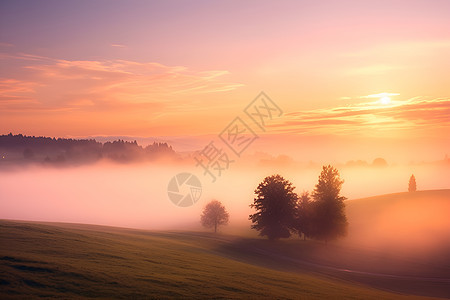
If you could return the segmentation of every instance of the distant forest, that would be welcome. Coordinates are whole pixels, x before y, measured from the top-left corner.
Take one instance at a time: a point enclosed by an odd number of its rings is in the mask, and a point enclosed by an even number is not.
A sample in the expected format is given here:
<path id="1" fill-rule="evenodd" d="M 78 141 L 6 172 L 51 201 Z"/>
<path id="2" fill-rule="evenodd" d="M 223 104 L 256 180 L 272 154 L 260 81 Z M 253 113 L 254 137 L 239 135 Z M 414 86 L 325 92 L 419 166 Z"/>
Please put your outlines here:
<path id="1" fill-rule="evenodd" d="M 0 165 L 5 165 L 23 163 L 36 163 L 66 165 L 91 163 L 104 159 L 124 163 L 143 160 L 153 160 L 163 158 L 168 158 L 174 159 L 178 156 L 169 144 L 165 143 L 159 143 L 155 142 L 145 147 L 138 145 L 136 141 L 131 142 L 122 140 L 102 143 L 92 139 L 72 139 L 43 137 L 27 136 L 20 134 L 16 135 L 10 134 L 0 136 Z"/>

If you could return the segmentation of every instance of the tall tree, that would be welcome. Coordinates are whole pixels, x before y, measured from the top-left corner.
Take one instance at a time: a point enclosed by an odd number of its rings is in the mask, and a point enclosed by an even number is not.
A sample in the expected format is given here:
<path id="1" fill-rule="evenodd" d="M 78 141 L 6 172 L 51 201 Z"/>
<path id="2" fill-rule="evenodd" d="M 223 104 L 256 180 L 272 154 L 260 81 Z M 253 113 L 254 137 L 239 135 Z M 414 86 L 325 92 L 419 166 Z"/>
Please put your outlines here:
<path id="1" fill-rule="evenodd" d="M 297 220 L 296 225 L 297 225 L 297 229 L 299 236 L 303 236 L 304 240 L 308 237 L 310 236 L 311 228 L 311 201 L 309 193 L 306 191 L 304 191 L 299 198 L 297 208 L 297 212 L 296 216 Z"/>
<path id="2" fill-rule="evenodd" d="M 291 182 L 278 175 L 273 175 L 265 178 L 258 186 L 255 191 L 256 196 L 253 203 L 249 207 L 256 209 L 256 213 L 249 215 L 249 218 L 252 222 L 251 228 L 259 231 L 259 235 L 266 236 L 271 240 L 290 237 L 292 231 L 296 230 L 295 222 L 296 206 L 298 195 L 294 192 L 294 188 Z"/>
<path id="3" fill-rule="evenodd" d="M 229 221 L 229 215 L 225 208 L 219 200 L 213 200 L 207 204 L 204 209 L 201 216 L 201 223 L 204 227 L 209 228 L 214 228 L 214 231 L 216 234 L 218 226 L 223 225 L 227 225 Z"/>
<path id="4" fill-rule="evenodd" d="M 412 175 L 411 176 L 409 180 L 409 182 L 408 191 L 411 192 L 415 192 L 417 189 L 415 177 L 416 176 Z"/>
<path id="5" fill-rule="evenodd" d="M 348 223 L 345 213 L 345 207 L 344 200 L 347 199 L 339 194 L 344 181 L 340 179 L 339 171 L 330 165 L 327 166 L 324 165 L 318 181 L 312 194 L 314 200 L 313 204 L 312 225 L 310 235 L 316 238 L 327 241 L 333 239 L 346 235 Z"/>

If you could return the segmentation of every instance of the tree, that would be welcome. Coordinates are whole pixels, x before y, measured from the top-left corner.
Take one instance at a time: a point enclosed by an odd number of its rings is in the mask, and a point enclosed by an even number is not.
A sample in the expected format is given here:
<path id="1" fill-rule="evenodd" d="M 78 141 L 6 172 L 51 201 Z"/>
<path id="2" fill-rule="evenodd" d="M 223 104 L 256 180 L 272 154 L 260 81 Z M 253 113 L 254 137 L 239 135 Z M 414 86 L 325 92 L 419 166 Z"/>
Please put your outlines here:
<path id="1" fill-rule="evenodd" d="M 296 230 L 295 221 L 296 205 L 298 197 L 294 190 L 293 184 L 279 175 L 273 175 L 265 178 L 258 186 L 255 191 L 256 196 L 253 203 L 249 207 L 256 209 L 256 213 L 249 215 L 249 218 L 252 222 L 251 228 L 259 231 L 259 235 L 266 236 L 271 240 L 290 237 L 291 232 Z"/>
<path id="2" fill-rule="evenodd" d="M 415 192 L 417 190 L 415 176 L 413 175 L 412 174 L 409 180 L 409 182 L 408 191 L 411 192 Z"/>
<path id="3" fill-rule="evenodd" d="M 201 223 L 204 227 L 209 228 L 214 228 L 214 232 L 217 233 L 217 227 L 221 225 L 227 225 L 229 220 L 229 215 L 222 203 L 217 200 L 213 200 L 207 204 L 203 210 L 201 217 Z"/>
<path id="4" fill-rule="evenodd" d="M 34 158 L 34 154 L 33 150 L 29 148 L 25 148 L 23 152 L 23 157 L 28 160 L 32 160 Z"/>
<path id="5" fill-rule="evenodd" d="M 381 158 L 376 158 L 372 163 L 373 166 L 376 167 L 387 167 L 388 165 L 385 159 Z"/>
<path id="6" fill-rule="evenodd" d="M 296 216 L 297 220 L 296 224 L 297 226 L 297 231 L 300 237 L 303 235 L 304 240 L 305 240 L 307 239 L 305 238 L 310 236 L 311 228 L 311 201 L 309 193 L 305 190 L 300 197 L 299 197 Z"/>
<path id="7" fill-rule="evenodd" d="M 348 223 L 345 213 L 345 207 L 344 200 L 347 199 L 339 194 L 344 181 L 340 179 L 339 171 L 330 165 L 326 166 L 324 165 L 318 181 L 312 194 L 314 201 L 312 207 L 312 220 L 311 231 L 310 233 L 313 237 L 327 241 L 333 239 L 346 235 Z"/>

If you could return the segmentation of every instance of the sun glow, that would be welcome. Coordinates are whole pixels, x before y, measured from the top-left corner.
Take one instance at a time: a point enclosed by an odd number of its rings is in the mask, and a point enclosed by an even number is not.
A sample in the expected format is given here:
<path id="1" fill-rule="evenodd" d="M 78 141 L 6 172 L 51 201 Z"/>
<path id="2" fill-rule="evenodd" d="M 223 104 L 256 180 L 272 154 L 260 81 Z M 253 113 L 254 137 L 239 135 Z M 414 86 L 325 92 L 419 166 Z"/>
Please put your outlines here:
<path id="1" fill-rule="evenodd" d="M 380 101 L 381 104 L 386 105 L 390 104 L 391 102 L 391 98 L 388 96 L 385 96 L 381 97 L 379 101 Z"/>

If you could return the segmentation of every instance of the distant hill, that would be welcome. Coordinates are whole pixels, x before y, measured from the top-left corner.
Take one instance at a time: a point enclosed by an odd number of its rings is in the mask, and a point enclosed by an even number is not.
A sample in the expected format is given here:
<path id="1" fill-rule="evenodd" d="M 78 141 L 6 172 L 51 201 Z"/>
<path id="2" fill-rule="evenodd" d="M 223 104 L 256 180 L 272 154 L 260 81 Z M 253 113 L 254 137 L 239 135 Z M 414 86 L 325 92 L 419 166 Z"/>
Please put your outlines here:
<path id="1" fill-rule="evenodd" d="M 145 147 L 138 145 L 136 141 L 131 142 L 122 140 L 102 143 L 92 139 L 72 139 L 43 137 L 27 136 L 20 134 L 15 135 L 11 134 L 0 136 L 0 165 L 7 165 L 37 163 L 58 165 L 82 164 L 95 162 L 102 159 L 106 159 L 123 163 L 142 160 L 150 160 L 165 157 L 175 158 L 177 154 L 168 143 L 159 143 L 155 142 Z"/>
<path id="2" fill-rule="evenodd" d="M 436 250 L 443 249 L 450 250 L 450 189 L 432 190 L 397 193 L 346 201 L 346 211 L 349 222 L 348 240 L 360 244 L 375 248 L 384 249 L 400 248 L 407 252 L 411 251 Z"/>

